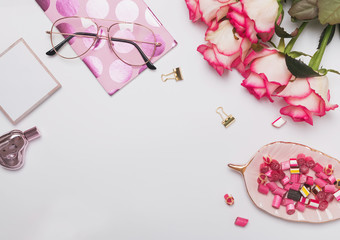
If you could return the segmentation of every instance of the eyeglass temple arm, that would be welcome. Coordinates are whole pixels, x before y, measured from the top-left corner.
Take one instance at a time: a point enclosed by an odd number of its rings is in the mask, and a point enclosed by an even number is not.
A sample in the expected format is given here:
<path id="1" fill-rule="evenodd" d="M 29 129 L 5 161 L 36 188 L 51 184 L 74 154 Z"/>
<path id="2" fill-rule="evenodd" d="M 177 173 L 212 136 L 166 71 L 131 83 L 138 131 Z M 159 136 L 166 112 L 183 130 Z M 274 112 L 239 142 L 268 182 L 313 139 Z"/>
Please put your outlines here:
<path id="1" fill-rule="evenodd" d="M 155 70 L 156 68 L 151 62 L 146 55 L 138 45 L 134 42 L 129 40 L 117 38 L 111 38 L 111 41 L 123 42 L 131 44 L 138 50 L 141 55 L 143 59 L 146 63 L 147 67 L 152 70 Z M 46 52 L 46 55 L 52 56 L 56 54 L 56 51 L 60 50 L 62 47 L 74 37 L 74 35 L 70 35 L 61 42 L 58 44 L 53 48 Z M 97 36 L 97 34 L 82 32 L 76 32 L 75 35 L 95 36 Z"/>

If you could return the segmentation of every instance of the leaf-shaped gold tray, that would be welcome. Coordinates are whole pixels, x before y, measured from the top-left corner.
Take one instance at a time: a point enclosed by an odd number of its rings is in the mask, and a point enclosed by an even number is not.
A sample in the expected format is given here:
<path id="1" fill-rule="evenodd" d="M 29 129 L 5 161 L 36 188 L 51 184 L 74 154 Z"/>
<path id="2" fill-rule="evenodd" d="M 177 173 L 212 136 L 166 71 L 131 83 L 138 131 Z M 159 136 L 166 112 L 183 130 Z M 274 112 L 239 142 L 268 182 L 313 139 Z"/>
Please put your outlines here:
<path id="1" fill-rule="evenodd" d="M 327 222 L 339 219 L 340 217 L 340 202 L 338 202 L 334 199 L 329 205 L 327 209 L 323 211 L 306 208 L 304 212 L 297 211 L 292 215 L 288 215 L 286 212 L 286 208 L 282 206 L 278 209 L 272 207 L 273 196 L 270 192 L 266 195 L 259 193 L 257 189 L 258 187 L 257 179 L 259 175 L 260 164 L 263 163 L 263 156 L 268 155 L 280 162 L 286 161 L 290 158 L 296 157 L 300 152 L 307 156 L 311 156 L 314 160 L 324 166 L 328 164 L 332 164 L 334 168 L 334 177 L 340 177 L 340 162 L 336 159 L 309 147 L 301 144 L 288 142 L 273 142 L 261 148 L 247 164 L 241 166 L 232 164 L 227 165 L 231 168 L 241 173 L 244 179 L 248 194 L 256 206 L 262 210 L 276 217 L 291 221 L 301 222 L 318 223 Z M 311 170 L 308 175 L 315 177 L 314 172 Z"/>

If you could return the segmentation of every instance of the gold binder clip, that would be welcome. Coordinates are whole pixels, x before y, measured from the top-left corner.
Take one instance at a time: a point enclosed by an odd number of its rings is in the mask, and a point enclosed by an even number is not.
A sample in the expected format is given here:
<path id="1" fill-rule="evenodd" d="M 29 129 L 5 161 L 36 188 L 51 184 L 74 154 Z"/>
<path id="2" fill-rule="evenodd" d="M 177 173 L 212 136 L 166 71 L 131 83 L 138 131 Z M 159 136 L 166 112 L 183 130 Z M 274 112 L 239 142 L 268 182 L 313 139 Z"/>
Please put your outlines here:
<path id="1" fill-rule="evenodd" d="M 174 71 L 168 74 L 162 74 L 161 77 L 162 81 L 165 82 L 168 80 L 173 79 L 177 81 L 182 80 L 183 80 L 183 76 L 180 68 L 178 67 L 172 70 Z M 164 78 L 171 75 L 173 75 L 173 77 Z"/>
<path id="2" fill-rule="evenodd" d="M 235 118 L 231 115 L 229 115 L 224 112 L 222 107 L 218 107 L 216 110 L 216 112 L 220 115 L 222 119 L 222 123 L 226 128 L 232 124 L 235 120 Z M 226 117 L 226 119 L 223 115 L 223 113 Z M 219 111 L 220 109 L 220 113 Z"/>

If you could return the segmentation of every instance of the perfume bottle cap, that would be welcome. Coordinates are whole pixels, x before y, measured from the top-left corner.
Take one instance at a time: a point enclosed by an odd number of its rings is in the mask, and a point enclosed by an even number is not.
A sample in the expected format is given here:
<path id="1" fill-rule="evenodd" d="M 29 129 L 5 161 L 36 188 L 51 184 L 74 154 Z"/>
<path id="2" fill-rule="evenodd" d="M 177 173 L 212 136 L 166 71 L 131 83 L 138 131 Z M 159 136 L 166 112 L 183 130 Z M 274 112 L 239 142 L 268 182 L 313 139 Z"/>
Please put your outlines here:
<path id="1" fill-rule="evenodd" d="M 36 127 L 32 127 L 34 128 L 29 129 L 24 132 L 25 138 L 29 141 L 35 140 L 36 139 L 40 137 L 40 134 L 37 128 Z"/>

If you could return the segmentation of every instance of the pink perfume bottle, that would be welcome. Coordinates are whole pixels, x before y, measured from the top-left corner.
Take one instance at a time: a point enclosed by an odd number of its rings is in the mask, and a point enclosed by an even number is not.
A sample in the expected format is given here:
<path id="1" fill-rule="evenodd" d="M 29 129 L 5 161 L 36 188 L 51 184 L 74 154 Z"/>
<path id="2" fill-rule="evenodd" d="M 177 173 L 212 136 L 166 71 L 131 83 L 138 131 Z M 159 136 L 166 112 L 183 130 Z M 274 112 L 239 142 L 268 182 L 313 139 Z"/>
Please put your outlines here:
<path id="1" fill-rule="evenodd" d="M 40 135 L 36 127 L 34 127 L 24 132 L 18 130 L 14 130 L 0 137 L 0 164 L 5 168 L 9 170 L 18 170 L 23 166 L 24 162 L 24 154 L 26 149 L 29 142 L 41 136 Z"/>

